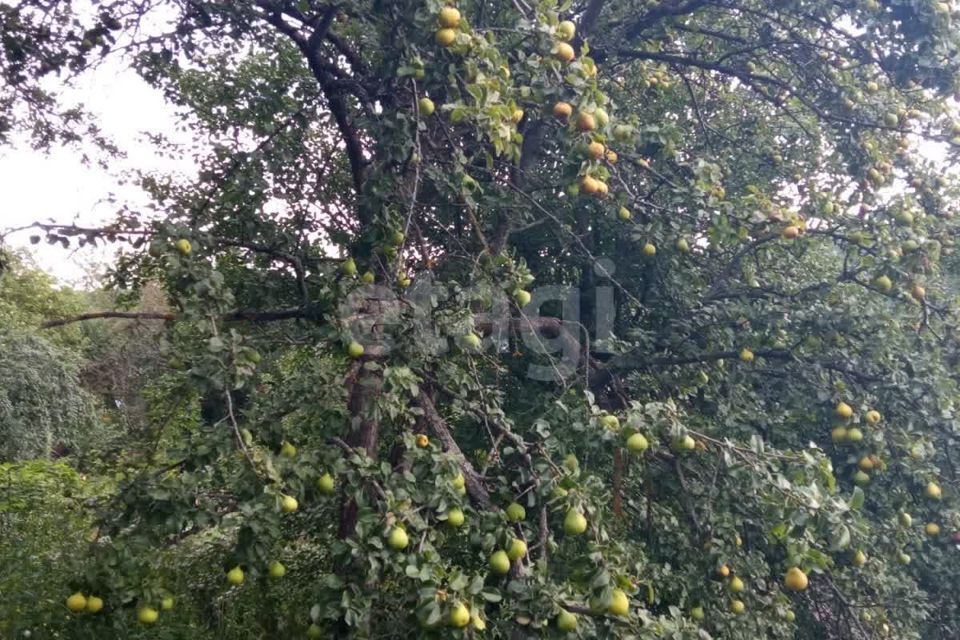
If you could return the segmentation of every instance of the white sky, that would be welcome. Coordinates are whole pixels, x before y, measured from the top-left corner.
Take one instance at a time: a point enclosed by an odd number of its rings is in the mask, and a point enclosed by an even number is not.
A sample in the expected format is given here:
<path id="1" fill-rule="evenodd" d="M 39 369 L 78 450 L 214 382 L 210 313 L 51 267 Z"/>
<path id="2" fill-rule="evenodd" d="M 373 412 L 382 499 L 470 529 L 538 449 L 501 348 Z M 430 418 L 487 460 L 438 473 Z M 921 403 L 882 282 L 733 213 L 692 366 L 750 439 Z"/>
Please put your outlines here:
<path id="1" fill-rule="evenodd" d="M 120 184 L 123 173 L 134 168 L 192 173 L 195 168 L 189 157 L 173 161 L 156 152 L 142 134 L 146 131 L 161 132 L 174 140 L 187 141 L 184 134 L 176 135 L 177 121 L 170 105 L 166 104 L 162 94 L 149 86 L 119 60 L 109 58 L 104 64 L 80 78 L 64 95 L 66 105 L 71 100 L 82 103 L 93 115 L 106 136 L 112 139 L 128 156 L 103 169 L 95 164 L 83 165 L 81 150 L 55 148 L 48 154 L 34 151 L 26 143 L 0 147 L 0 230 L 52 219 L 57 222 L 94 225 L 110 221 L 119 203 L 143 204 L 147 199 L 136 186 Z M 80 283 L 92 265 L 110 262 L 111 248 L 67 250 L 43 242 L 35 247 L 30 245 L 29 238 L 35 231 L 25 231 L 8 236 L 7 243 L 15 248 L 30 248 L 38 265 L 65 282 Z M 113 192 L 119 202 L 111 204 L 103 199 Z"/>

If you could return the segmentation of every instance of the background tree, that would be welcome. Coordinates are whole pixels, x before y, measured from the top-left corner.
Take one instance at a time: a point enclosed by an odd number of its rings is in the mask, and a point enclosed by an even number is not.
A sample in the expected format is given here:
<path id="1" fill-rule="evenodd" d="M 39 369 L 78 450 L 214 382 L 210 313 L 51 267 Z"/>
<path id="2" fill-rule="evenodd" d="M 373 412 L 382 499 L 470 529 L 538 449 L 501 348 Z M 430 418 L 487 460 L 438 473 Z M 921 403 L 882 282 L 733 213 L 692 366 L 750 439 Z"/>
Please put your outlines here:
<path id="1" fill-rule="evenodd" d="M 248 3 L 158 2 L 171 31 L 146 36 L 135 28 L 156 18 L 137 3 L 108 2 L 97 19 L 180 111 L 206 153 L 195 181 L 145 174 L 159 217 L 124 211 L 107 230 L 37 224 L 51 242 L 129 240 L 112 280 L 126 289 L 161 280 L 175 313 L 149 314 L 170 321 L 168 393 L 205 404 L 204 425 L 188 424 L 132 469 L 93 546 L 89 567 L 69 588 L 105 597 L 106 611 L 70 620 L 72 634 L 125 633 L 136 616 L 148 623 L 178 582 L 158 547 L 220 558 L 223 573 L 196 602 L 160 615 L 160 624 L 219 624 L 221 616 L 196 611 L 214 590 L 237 605 L 277 588 L 276 561 L 288 565 L 284 602 L 264 599 L 229 612 L 252 636 L 303 633 L 358 637 L 458 636 L 956 638 L 958 605 L 948 586 L 956 570 L 956 308 L 951 294 L 957 187 L 950 175 L 960 144 L 953 94 L 959 89 L 957 12 L 949 1 L 901 0 L 855 2 L 716 0 L 609 2 L 383 0 L 337 3 L 262 0 Z M 23 2 L 11 29 L 29 43 L 43 9 Z M 49 55 L 38 44 L 18 63 L 28 87 Z"/>

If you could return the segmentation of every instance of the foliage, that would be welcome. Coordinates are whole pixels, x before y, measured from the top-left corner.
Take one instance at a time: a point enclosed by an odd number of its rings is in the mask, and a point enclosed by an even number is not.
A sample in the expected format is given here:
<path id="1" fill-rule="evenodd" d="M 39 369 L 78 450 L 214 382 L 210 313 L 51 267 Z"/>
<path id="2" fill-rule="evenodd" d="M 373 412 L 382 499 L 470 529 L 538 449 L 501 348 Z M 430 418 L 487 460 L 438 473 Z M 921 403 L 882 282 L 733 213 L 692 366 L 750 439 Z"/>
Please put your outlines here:
<path id="1" fill-rule="evenodd" d="M 100 628 L 128 638 L 137 611 L 175 592 L 183 607 L 160 616 L 159 634 L 216 619 L 234 636 L 303 635 L 311 624 L 336 637 L 953 638 L 960 636 L 956 595 L 958 517 L 955 253 L 960 129 L 951 95 L 960 89 L 960 16 L 950 3 L 924 0 L 578 2 L 460 1 L 457 16 L 440 0 L 368 0 L 357 2 L 156 3 L 178 23 L 172 32 L 144 38 L 136 29 L 152 17 L 139 3 L 117 0 L 102 7 L 144 77 L 165 92 L 197 137 L 202 169 L 195 180 L 144 174 L 158 217 L 123 210 L 112 227 L 83 236 L 129 241 L 111 277 L 115 287 L 135 289 L 159 280 L 177 314 L 166 335 L 169 370 L 144 394 L 150 454 L 130 461 L 81 574 L 62 590 L 103 594 L 107 610 L 70 619 L 74 636 Z M 504 576 L 487 559 L 516 539 L 527 543 Z M 175 396 L 176 436 L 163 437 L 158 414 Z M 49 241 L 70 244 L 77 227 L 39 224 Z M 796 566 L 810 585 L 789 590 L 782 577 Z M 633 455 L 624 443 L 641 432 L 650 447 Z M 504 508 L 514 501 L 526 508 L 523 521 L 510 521 Z M 279 582 L 266 574 L 277 558 L 290 570 Z M 229 588 L 223 575 L 242 567 L 247 581 Z M 558 628 L 565 611 L 578 616 L 575 632 Z M 208 602 L 231 603 L 211 616 Z M 471 620 L 453 624 L 465 604 Z"/>
<path id="2" fill-rule="evenodd" d="M 97 416 L 93 399 L 80 382 L 80 362 L 74 353 L 51 344 L 40 337 L 14 329 L 2 328 L 0 334 L 0 459 L 13 460 L 47 456 L 56 449 L 70 449 L 86 439 L 93 437 L 97 426 Z"/>

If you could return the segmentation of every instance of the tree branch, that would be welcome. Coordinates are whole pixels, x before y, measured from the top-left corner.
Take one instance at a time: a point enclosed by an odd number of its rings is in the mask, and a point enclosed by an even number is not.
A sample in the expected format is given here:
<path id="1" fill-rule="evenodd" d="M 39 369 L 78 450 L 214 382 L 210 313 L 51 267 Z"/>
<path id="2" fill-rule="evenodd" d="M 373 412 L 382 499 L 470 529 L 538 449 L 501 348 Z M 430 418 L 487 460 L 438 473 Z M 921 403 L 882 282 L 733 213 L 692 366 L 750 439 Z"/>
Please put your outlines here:
<path id="1" fill-rule="evenodd" d="M 151 320 L 174 321 L 178 319 L 178 314 L 158 312 L 137 312 L 103 311 L 81 314 L 62 319 L 48 320 L 41 324 L 41 328 L 46 329 L 60 327 L 79 322 L 103 319 Z M 225 314 L 220 318 L 225 321 L 247 321 L 256 323 L 313 317 L 309 310 L 300 308 L 268 311 L 241 310 Z"/>
<path id="2" fill-rule="evenodd" d="M 422 419 L 426 426 L 440 442 L 444 451 L 450 453 L 459 460 L 465 482 L 466 489 L 469 496 L 478 507 L 484 510 L 491 509 L 492 503 L 488 492 L 483 484 L 482 478 L 477 472 L 470 461 L 466 458 L 450 431 L 445 421 L 439 414 L 429 394 L 430 390 L 426 387 L 422 387 L 419 394 L 414 400 L 414 405 L 420 408 L 423 412 Z"/>

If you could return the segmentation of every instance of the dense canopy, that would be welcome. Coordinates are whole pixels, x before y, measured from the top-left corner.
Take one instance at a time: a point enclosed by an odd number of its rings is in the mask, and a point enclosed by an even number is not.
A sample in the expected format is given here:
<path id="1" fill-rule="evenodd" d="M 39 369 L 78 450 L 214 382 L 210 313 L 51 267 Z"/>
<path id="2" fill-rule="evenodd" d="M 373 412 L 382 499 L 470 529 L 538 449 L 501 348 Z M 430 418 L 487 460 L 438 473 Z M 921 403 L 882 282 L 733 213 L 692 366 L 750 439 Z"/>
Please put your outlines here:
<path id="1" fill-rule="evenodd" d="M 35 241 L 114 243 L 121 248 L 109 283 L 128 301 L 151 282 L 161 284 L 169 310 L 126 315 L 163 326 L 158 347 L 167 365 L 144 381 L 146 409 L 116 486 L 96 501 L 99 529 L 77 545 L 62 597 L 81 592 L 87 612 L 43 619 L 64 638 L 177 637 L 178 628 L 228 638 L 313 637 L 950 639 L 960 637 L 960 523 L 957 234 L 960 145 L 960 6 L 926 0 L 541 0 L 308 0 L 101 2 L 91 7 L 28 0 L 1 4 L 0 134 L 28 134 L 38 146 L 89 140 L 113 148 L 81 111 L 59 101 L 52 87 L 110 55 L 130 61 L 181 116 L 195 143 L 181 149 L 159 134 L 155 144 L 198 161 L 197 176 L 140 175 L 152 210 L 123 209 L 106 229 L 37 223 Z M 28 614 L 3 618 L 0 630 L 36 629 Z M 103 598 L 103 611 L 89 610 L 90 595 Z"/>

